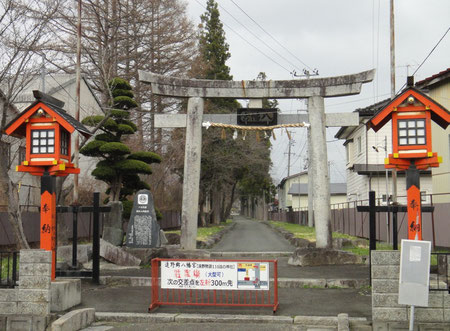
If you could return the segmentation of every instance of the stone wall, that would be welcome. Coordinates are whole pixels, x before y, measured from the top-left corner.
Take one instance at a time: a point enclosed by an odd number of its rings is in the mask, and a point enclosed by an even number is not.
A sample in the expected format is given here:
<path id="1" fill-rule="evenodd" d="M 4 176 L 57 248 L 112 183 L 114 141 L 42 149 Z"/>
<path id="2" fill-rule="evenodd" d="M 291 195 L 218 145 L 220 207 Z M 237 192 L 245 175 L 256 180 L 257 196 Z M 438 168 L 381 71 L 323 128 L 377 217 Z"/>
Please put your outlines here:
<path id="1" fill-rule="evenodd" d="M 0 330 L 6 330 L 10 331 L 17 330 L 44 330 L 49 322 L 51 293 L 51 251 L 37 250 L 21 250 L 20 255 L 19 278 L 19 286 L 13 289 L 0 289 Z"/>
<path id="2" fill-rule="evenodd" d="M 372 310 L 373 330 L 380 331 L 385 331 L 408 330 L 410 311 L 409 306 L 398 304 L 399 277 L 400 265 L 400 251 L 372 251 L 371 259 L 372 265 L 371 276 L 372 274 Z M 414 320 L 415 330 L 425 331 L 426 330 L 450 330 L 450 295 L 445 291 L 429 291 L 429 307 L 424 308 L 420 307 L 415 307 L 415 316 Z"/>

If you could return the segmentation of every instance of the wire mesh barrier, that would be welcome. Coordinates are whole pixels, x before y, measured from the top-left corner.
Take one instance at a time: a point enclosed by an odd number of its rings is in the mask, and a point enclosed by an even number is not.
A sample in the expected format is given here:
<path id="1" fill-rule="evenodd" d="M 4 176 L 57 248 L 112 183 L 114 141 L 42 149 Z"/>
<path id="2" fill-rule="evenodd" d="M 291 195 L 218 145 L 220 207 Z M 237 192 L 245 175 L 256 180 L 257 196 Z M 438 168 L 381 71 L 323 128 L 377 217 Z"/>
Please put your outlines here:
<path id="1" fill-rule="evenodd" d="M 429 287 L 430 291 L 448 291 L 450 294 L 450 289 L 449 282 L 450 278 L 449 272 L 449 268 L 450 258 L 449 260 L 450 253 L 443 253 L 435 252 L 431 254 L 431 259 L 432 271 L 430 274 L 430 283 Z"/>
<path id="2" fill-rule="evenodd" d="M 277 260 L 213 260 L 161 259 L 157 258 L 152 260 L 152 289 L 151 304 L 149 308 L 149 312 L 158 307 L 164 305 L 175 306 L 217 306 L 240 307 L 271 307 L 275 313 L 279 306 L 278 297 L 278 285 Z"/>
<path id="3" fill-rule="evenodd" d="M 18 277 L 18 256 L 19 256 L 18 252 L 0 252 L 0 288 L 12 288 L 17 285 Z"/>

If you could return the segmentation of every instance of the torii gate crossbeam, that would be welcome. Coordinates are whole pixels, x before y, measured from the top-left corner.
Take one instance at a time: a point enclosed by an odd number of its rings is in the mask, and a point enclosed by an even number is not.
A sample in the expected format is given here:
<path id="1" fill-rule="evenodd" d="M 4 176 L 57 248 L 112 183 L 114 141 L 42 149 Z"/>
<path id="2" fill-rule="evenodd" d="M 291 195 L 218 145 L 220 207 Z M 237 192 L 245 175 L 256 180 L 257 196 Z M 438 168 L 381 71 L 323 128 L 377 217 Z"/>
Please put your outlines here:
<path id="1" fill-rule="evenodd" d="M 324 98 L 359 94 L 363 83 L 373 81 L 375 70 L 369 70 L 357 74 L 325 78 L 316 78 L 301 80 L 263 81 L 229 81 L 186 79 L 165 76 L 139 70 L 139 78 L 142 82 L 151 84 L 152 93 L 164 96 L 189 98 L 186 118 L 173 120 L 179 124 L 171 123 L 161 123 L 160 127 L 180 127 L 186 122 L 186 140 L 183 191 L 181 235 L 181 249 L 192 250 L 196 248 L 196 243 L 201 154 L 201 144 L 204 98 L 260 99 L 264 98 L 275 99 L 298 99 L 307 98 L 310 127 L 309 149 L 310 153 L 309 191 L 313 193 L 314 217 L 316 229 L 316 247 L 331 247 L 330 204 L 330 197 L 326 139 L 325 130 L 326 126 L 333 126 L 326 117 L 324 106 Z M 339 122 L 339 126 L 359 125 L 353 120 L 346 123 Z"/>

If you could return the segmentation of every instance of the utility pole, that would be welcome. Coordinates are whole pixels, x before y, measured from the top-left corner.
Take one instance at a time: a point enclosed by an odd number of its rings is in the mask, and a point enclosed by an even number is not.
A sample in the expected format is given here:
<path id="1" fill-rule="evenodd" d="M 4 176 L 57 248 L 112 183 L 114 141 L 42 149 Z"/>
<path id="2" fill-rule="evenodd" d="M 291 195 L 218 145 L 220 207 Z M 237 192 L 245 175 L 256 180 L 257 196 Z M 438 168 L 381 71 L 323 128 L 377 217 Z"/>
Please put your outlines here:
<path id="1" fill-rule="evenodd" d="M 75 119 L 80 122 L 81 94 L 80 96 L 81 74 L 81 24 L 82 0 L 78 0 L 78 4 L 77 8 L 78 12 L 77 29 L 77 52 L 76 75 L 76 106 Z M 79 178 L 77 173 L 74 176 L 73 201 L 74 205 L 78 203 L 79 193 Z M 75 135 L 74 156 L 74 163 L 76 167 L 79 167 L 79 135 L 77 134 Z"/>
<path id="2" fill-rule="evenodd" d="M 292 133 L 287 131 L 289 137 L 288 152 L 283 154 L 288 154 L 288 166 L 287 177 L 291 176 L 290 175 L 291 156 L 291 154 L 295 155 L 296 154 L 291 152 L 291 148 L 294 144 L 295 142 L 290 138 Z"/>
<path id="3" fill-rule="evenodd" d="M 390 0 L 390 62 L 391 84 L 391 99 L 393 99 L 396 93 L 395 88 L 395 36 L 394 13 L 394 0 Z M 392 171 L 392 196 L 393 204 L 397 205 L 397 170 L 395 167 Z"/>
<path id="4" fill-rule="evenodd" d="M 46 72 L 45 67 L 45 55 L 43 54 L 41 54 L 42 63 L 41 66 L 41 90 L 44 94 L 46 92 L 45 79 Z"/>

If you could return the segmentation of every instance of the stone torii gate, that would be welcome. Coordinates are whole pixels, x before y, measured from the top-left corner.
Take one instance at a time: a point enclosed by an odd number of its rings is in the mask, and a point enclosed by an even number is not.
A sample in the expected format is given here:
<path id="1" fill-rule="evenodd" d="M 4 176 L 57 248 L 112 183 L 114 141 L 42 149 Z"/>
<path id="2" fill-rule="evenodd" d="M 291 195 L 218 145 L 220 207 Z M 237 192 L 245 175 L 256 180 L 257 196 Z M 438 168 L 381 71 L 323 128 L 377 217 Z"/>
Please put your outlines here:
<path id="1" fill-rule="evenodd" d="M 203 115 L 204 98 L 261 99 L 308 99 L 308 115 L 278 115 L 278 124 L 299 123 L 309 120 L 310 125 L 309 154 L 310 152 L 309 194 L 313 193 L 314 216 L 316 231 L 316 247 L 331 247 L 330 197 L 327 152 L 325 128 L 329 126 L 359 126 L 359 119 L 357 113 L 325 114 L 324 103 L 324 97 L 335 97 L 359 94 L 363 83 L 372 82 L 374 75 L 375 69 L 355 74 L 335 77 L 295 80 L 267 81 L 236 81 L 185 79 L 165 76 L 139 70 L 139 78 L 142 82 L 151 84 L 152 94 L 171 97 L 188 98 L 188 105 L 187 114 L 155 115 L 155 127 L 163 128 L 186 127 L 186 136 L 181 228 L 181 248 L 187 250 L 196 250 L 196 244 L 202 139 L 202 121 L 208 121 L 227 124 L 237 124 L 237 114 Z"/>

